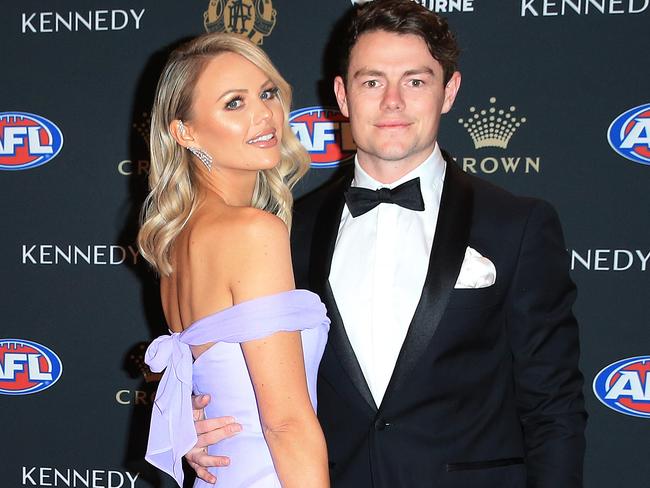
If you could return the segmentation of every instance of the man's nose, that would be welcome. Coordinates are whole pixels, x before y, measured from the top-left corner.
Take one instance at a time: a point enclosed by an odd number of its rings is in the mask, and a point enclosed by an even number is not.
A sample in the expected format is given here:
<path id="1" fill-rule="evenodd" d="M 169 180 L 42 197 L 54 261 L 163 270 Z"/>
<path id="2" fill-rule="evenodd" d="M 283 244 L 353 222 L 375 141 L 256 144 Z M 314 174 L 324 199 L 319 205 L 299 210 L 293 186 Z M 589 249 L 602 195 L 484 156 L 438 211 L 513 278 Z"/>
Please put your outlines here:
<path id="1" fill-rule="evenodd" d="M 382 108 L 390 110 L 401 110 L 404 106 L 404 102 L 401 91 L 399 86 L 395 85 L 389 85 L 386 89 L 382 101 Z"/>

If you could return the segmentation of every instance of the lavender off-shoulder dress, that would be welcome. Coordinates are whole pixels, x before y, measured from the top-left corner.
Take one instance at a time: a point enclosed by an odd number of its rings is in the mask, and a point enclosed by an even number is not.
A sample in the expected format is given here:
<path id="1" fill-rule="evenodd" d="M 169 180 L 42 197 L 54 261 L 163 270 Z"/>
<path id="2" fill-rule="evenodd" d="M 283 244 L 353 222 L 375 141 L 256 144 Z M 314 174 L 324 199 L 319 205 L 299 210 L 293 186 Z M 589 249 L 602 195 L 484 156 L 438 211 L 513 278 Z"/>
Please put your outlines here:
<path id="1" fill-rule="evenodd" d="M 181 487 L 183 483 L 182 458 L 195 444 L 197 439 L 193 422 L 191 400 L 192 392 L 211 394 L 211 403 L 206 409 L 206 417 L 233 416 L 244 427 L 242 432 L 209 448 L 209 454 L 227 456 L 232 460 L 230 466 L 209 470 L 218 477 L 217 488 L 275 488 L 280 486 L 262 430 L 256 400 L 241 348 L 240 343 L 264 337 L 280 331 L 301 331 L 308 389 L 312 405 L 316 409 L 316 379 L 319 365 L 326 343 L 329 324 L 325 308 L 317 295 L 306 290 L 294 290 L 243 302 L 199 320 L 182 332 L 159 337 L 149 347 L 146 354 L 146 362 L 154 372 L 165 371 L 159 384 L 153 409 L 146 458 L 149 462 L 174 477 Z M 194 361 L 189 347 L 209 342 L 216 342 Z M 197 478 L 194 487 L 214 487 Z"/>

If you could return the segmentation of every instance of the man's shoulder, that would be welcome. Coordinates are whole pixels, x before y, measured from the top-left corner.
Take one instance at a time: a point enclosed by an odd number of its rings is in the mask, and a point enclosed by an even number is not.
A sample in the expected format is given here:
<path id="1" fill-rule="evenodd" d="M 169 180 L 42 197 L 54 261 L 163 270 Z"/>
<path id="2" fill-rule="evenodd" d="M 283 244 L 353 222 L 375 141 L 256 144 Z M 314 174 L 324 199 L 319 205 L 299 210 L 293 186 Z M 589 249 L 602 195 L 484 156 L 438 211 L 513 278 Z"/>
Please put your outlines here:
<path id="1" fill-rule="evenodd" d="M 446 164 L 454 166 L 453 170 L 459 180 L 472 189 L 474 214 L 481 217 L 486 217 L 495 222 L 517 221 L 521 219 L 527 220 L 529 215 L 536 209 L 555 213 L 553 206 L 548 202 L 540 198 L 529 196 L 517 195 L 504 188 L 475 175 L 464 172 L 450 157 Z"/>
<path id="2" fill-rule="evenodd" d="M 442 150 L 443 157 L 448 167 L 448 171 L 454 174 L 461 181 L 466 185 L 470 186 L 475 194 L 480 198 L 493 198 L 499 201 L 503 200 L 511 204 L 529 204 L 540 200 L 537 198 L 516 195 L 502 187 L 488 181 L 476 175 L 465 172 L 455 160 L 451 154 Z"/>

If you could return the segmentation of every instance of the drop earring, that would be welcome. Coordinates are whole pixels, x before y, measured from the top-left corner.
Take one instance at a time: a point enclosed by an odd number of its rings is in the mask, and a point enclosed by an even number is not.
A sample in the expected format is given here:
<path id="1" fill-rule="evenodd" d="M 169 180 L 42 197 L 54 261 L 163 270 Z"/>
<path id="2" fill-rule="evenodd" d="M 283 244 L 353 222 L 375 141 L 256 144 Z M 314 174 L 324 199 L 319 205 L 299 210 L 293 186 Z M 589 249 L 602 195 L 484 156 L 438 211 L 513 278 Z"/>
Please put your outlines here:
<path id="1" fill-rule="evenodd" d="M 208 171 L 211 171 L 212 163 L 212 157 L 206 152 L 200 148 L 188 146 L 188 150 L 194 154 L 197 158 L 201 160 L 206 167 Z"/>
<path id="2" fill-rule="evenodd" d="M 200 159 L 209 171 L 211 171 L 212 163 L 212 157 L 206 152 L 200 148 L 188 146 L 187 149 L 199 159 Z M 179 120 L 178 125 L 178 129 L 181 136 L 185 136 L 186 129 L 182 121 L 183 120 Z"/>

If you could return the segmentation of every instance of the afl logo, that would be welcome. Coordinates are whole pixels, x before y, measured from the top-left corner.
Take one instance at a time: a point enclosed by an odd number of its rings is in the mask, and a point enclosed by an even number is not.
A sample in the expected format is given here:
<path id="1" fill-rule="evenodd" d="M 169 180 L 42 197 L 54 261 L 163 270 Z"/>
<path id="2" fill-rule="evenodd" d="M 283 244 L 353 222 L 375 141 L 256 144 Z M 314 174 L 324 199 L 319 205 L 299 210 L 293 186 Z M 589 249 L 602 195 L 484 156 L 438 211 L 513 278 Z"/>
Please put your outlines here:
<path id="1" fill-rule="evenodd" d="M 63 367 L 61 361 L 53 351 L 46 347 L 34 342 L 18 339 L 0 339 L 0 394 L 11 395 L 24 395 L 39 392 L 52 386 L 61 376 Z"/>
<path id="2" fill-rule="evenodd" d="M 354 157 L 356 147 L 352 139 L 349 121 L 338 109 L 318 106 L 314 106 L 293 111 L 290 115 L 289 122 L 294 133 L 310 154 L 313 168 L 331 168 L 350 160 Z"/>
<path id="3" fill-rule="evenodd" d="M 34 114 L 19 112 L 0 112 L 0 170 L 21 170 L 34 168 L 45 164 L 57 156 L 63 145 L 63 135 L 57 126 L 43 117 Z"/>
<path id="4" fill-rule="evenodd" d="M 650 356 L 639 356 L 618 361 L 606 367 L 598 373 L 593 382 L 593 390 L 599 400 L 608 407 L 620 413 L 632 416 L 650 418 Z"/>
<path id="5" fill-rule="evenodd" d="M 611 147 L 620 155 L 635 162 L 646 165 L 650 165 L 650 103 L 633 108 L 620 115 L 613 121 L 608 130 L 608 141 Z"/>

